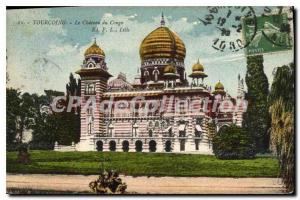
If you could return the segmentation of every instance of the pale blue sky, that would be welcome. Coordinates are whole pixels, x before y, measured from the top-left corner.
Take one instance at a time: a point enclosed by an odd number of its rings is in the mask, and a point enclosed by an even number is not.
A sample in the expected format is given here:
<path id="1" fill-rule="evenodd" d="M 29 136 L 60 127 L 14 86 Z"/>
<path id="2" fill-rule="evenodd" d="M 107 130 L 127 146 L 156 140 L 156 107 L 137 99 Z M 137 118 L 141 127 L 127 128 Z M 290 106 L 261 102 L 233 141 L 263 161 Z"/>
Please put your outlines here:
<path id="1" fill-rule="evenodd" d="M 71 8 L 54 8 L 11 10 L 7 10 L 7 69 L 10 79 L 8 86 L 19 88 L 23 91 L 42 93 L 44 89 L 52 89 L 64 91 L 70 72 L 74 73 L 82 63 L 84 50 L 92 44 L 93 38 L 97 38 L 97 42 L 105 52 L 107 64 L 110 72 L 115 76 L 121 71 L 125 73 L 130 83 L 140 66 L 139 45 L 145 36 L 160 25 L 160 16 L 163 11 L 166 19 L 166 25 L 178 34 L 185 44 L 187 49 L 185 64 L 187 74 L 191 73 L 191 68 L 198 58 L 203 65 L 208 76 L 205 81 L 213 87 L 219 79 L 231 95 L 235 96 L 237 88 L 237 77 L 239 72 L 243 78 L 246 72 L 246 61 L 243 50 L 232 52 L 228 50 L 224 52 L 217 51 L 211 47 L 214 39 L 220 36 L 220 31 L 216 28 L 216 24 L 205 26 L 197 18 L 203 19 L 208 12 L 207 7 L 75 7 Z M 106 33 L 91 32 L 94 25 L 74 25 L 75 20 L 81 21 L 107 21 L 124 22 L 123 27 L 129 27 L 130 32 Z M 267 74 L 270 84 L 272 80 L 272 72 L 274 68 L 293 61 L 293 51 L 287 51 L 278 53 L 270 54 L 264 56 L 265 73 Z M 68 25 L 33 25 L 33 20 L 66 20 Z M 257 16 L 263 12 L 263 7 L 253 7 Z M 239 34 L 233 34 L 229 37 L 234 39 L 243 37 Z M 17 24 L 19 20 L 24 21 L 24 25 Z M 225 11 L 220 14 L 215 16 L 222 16 Z M 112 28 L 119 28 L 116 24 Z M 99 29 L 104 28 L 100 24 Z"/>

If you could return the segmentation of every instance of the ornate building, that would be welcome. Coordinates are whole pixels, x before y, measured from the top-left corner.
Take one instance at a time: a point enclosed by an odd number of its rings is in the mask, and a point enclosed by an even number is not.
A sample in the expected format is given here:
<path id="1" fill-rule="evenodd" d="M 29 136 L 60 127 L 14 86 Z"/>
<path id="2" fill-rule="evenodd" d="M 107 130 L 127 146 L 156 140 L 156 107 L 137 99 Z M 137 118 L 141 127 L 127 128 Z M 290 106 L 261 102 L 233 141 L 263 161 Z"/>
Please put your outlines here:
<path id="1" fill-rule="evenodd" d="M 81 78 L 81 140 L 73 147 L 79 151 L 120 151 L 165 152 L 195 152 L 201 154 L 212 154 L 212 149 L 208 135 L 208 124 L 214 122 L 218 128 L 227 124 L 234 123 L 241 125 L 243 110 L 239 109 L 227 111 L 226 109 L 220 109 L 221 106 L 227 108 L 221 103 L 227 100 L 233 101 L 233 106 L 237 107 L 236 99 L 244 99 L 243 82 L 238 76 L 238 96 L 235 100 L 226 92 L 222 83 L 218 82 L 213 90 L 203 82 L 207 75 L 204 67 L 199 60 L 192 66 L 192 72 L 189 76 L 193 81 L 188 83 L 184 62 L 186 54 L 186 49 L 184 44 L 177 34 L 165 26 L 165 22 L 162 15 L 161 25 L 144 38 L 140 46 L 141 65 L 132 83 L 127 82 L 125 74 L 121 73 L 116 79 L 112 79 L 105 62 L 105 52 L 95 43 L 85 51 L 83 64 L 80 70 L 76 72 Z"/>

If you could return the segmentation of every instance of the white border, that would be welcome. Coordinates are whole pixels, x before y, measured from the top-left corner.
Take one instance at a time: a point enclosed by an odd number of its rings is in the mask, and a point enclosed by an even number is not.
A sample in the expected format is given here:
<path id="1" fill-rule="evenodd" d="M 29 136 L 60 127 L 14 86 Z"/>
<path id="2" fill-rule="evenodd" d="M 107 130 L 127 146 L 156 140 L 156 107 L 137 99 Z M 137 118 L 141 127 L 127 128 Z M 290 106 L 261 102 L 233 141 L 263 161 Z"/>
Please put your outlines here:
<path id="1" fill-rule="evenodd" d="M 6 199 L 10 197 L 6 193 L 6 168 L 4 167 L 6 162 L 6 147 L 5 143 L 6 139 L 5 135 L 6 131 L 5 128 L 6 120 L 5 122 L 6 108 L 5 106 L 6 102 L 5 96 L 6 80 L 6 29 L 6 6 L 222 6 L 238 5 L 241 6 L 275 6 L 279 5 L 284 6 L 294 6 L 298 12 L 300 1 L 292 0 L 288 1 L 278 0 L 266 0 L 258 2 L 259 1 L 243 0 L 244 1 L 236 0 L 202 0 L 197 2 L 192 0 L 151 0 L 111 0 L 107 1 L 79 0 L 29 0 L 26 1 L 22 0 L 2 0 L 0 4 L 0 12 L 1 10 L 0 21 L 0 59 L 1 63 L 0 72 L 1 77 L 0 82 L 1 91 L 0 104 L 0 110 L 2 111 L 2 115 L 0 118 L 0 125 L 1 137 L 0 141 L 1 151 L 0 159 L 1 157 L 2 168 L 0 176 L 1 184 L 1 198 Z M 297 24 L 295 30 L 297 34 L 296 38 L 297 46 L 299 46 L 298 33 L 297 28 L 299 25 L 299 20 L 296 20 Z M 300 90 L 297 80 L 297 94 L 299 94 Z M 300 126 L 300 120 L 298 116 L 296 125 Z M 71 196 L 72 199 L 85 198 L 83 197 L 79 197 Z M 196 196 L 192 198 L 209 198 L 202 196 Z M 299 68 L 296 75 L 299 79 L 300 75 Z M 297 180 L 297 191 L 299 194 L 299 183 Z M 36 197 L 30 196 L 26 199 L 36 199 Z M 179 196 L 171 196 L 175 199 L 182 198 Z M 299 152 L 298 150 L 296 160 L 299 160 Z M 297 51 L 296 58 L 299 58 L 299 51 Z M 123 199 L 124 196 L 120 197 L 114 197 L 118 199 Z M 299 174 L 299 164 L 297 167 L 297 171 Z M 102 197 L 92 197 L 90 198 L 104 198 Z M 297 114 L 299 110 L 299 105 L 297 108 Z M 294 197 L 283 197 L 289 199 Z M 298 133 L 296 133 L 298 140 L 299 136 Z M 136 197 L 126 197 L 132 199 Z M 296 19 L 299 14 L 296 13 Z M 299 146 L 297 144 L 297 148 L 299 151 Z M 257 196 L 258 198 L 262 198 L 261 196 Z M 58 199 L 62 197 L 54 197 Z M 213 197 L 214 199 L 221 197 Z M 295 67 L 298 67 L 297 62 Z M 274 196 L 269 197 L 274 199 Z M 52 198 L 51 196 L 46 198 Z M 145 197 L 149 199 L 149 196 Z M 248 199 L 249 197 L 243 197 Z"/>

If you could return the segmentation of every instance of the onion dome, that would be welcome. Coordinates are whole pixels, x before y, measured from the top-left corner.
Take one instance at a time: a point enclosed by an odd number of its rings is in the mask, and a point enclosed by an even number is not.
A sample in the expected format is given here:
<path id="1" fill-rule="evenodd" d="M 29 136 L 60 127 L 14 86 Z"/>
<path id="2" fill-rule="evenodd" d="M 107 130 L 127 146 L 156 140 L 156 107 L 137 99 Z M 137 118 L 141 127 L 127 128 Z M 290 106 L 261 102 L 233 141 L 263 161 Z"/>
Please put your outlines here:
<path id="1" fill-rule="evenodd" d="M 105 54 L 104 51 L 97 45 L 96 40 L 96 38 L 94 42 L 85 52 L 84 55 L 87 56 L 94 55 L 103 56 L 104 58 Z"/>
<path id="2" fill-rule="evenodd" d="M 198 59 L 197 63 L 194 64 L 192 68 L 192 74 L 189 75 L 189 77 L 194 78 L 204 78 L 208 76 L 204 73 L 204 68 L 202 64 L 200 64 L 199 59 Z"/>
<path id="3" fill-rule="evenodd" d="M 185 57 L 186 53 L 186 51 L 185 46 L 183 42 L 176 33 L 172 31 L 167 27 L 165 27 L 165 22 L 162 14 L 161 26 L 156 29 L 146 36 L 142 42 L 140 46 L 140 54 L 141 60 L 153 59 L 162 58 L 168 58 L 177 59 L 181 61 L 183 61 Z"/>
<path id="4" fill-rule="evenodd" d="M 171 64 L 168 65 L 164 67 L 164 77 L 167 79 L 176 79 L 178 76 L 178 74 L 176 74 L 176 70 L 174 66 Z"/>
<path id="5" fill-rule="evenodd" d="M 215 90 L 224 90 L 224 88 L 223 84 L 219 81 L 215 86 Z"/>
<path id="6" fill-rule="evenodd" d="M 194 72 L 198 71 L 197 72 L 199 71 L 203 72 L 204 70 L 204 68 L 202 64 L 200 64 L 199 59 L 198 59 L 197 63 L 194 64 L 192 68 L 192 71 Z"/>
<path id="7" fill-rule="evenodd" d="M 164 73 L 176 73 L 176 70 L 174 66 L 172 65 L 168 65 L 164 67 Z"/>
<path id="8" fill-rule="evenodd" d="M 216 94 L 220 94 L 223 95 L 227 93 L 224 91 L 224 87 L 222 83 L 219 81 L 215 86 L 215 91 L 212 93 Z"/>

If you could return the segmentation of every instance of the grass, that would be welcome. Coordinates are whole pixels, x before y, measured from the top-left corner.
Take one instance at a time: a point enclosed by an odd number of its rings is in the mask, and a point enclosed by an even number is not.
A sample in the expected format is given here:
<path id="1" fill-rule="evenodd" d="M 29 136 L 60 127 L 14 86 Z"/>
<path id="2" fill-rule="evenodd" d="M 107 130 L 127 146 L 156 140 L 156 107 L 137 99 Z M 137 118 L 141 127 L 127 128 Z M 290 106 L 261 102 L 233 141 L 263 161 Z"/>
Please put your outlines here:
<path id="1" fill-rule="evenodd" d="M 66 152 L 44 151 L 30 151 L 31 163 L 26 165 L 17 162 L 17 152 L 7 152 L 7 173 L 25 173 L 48 174 L 85 174 L 83 175 L 98 174 L 102 164 L 105 169 L 112 169 L 117 170 L 122 174 L 136 176 L 201 176 L 224 177 L 277 177 L 278 173 L 278 162 L 275 158 L 267 157 L 259 157 L 255 159 L 247 160 L 219 160 L 213 156 L 207 155 L 170 154 L 162 153 L 151 153 L 97 152 Z"/>

